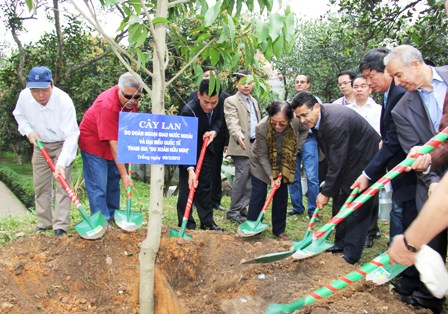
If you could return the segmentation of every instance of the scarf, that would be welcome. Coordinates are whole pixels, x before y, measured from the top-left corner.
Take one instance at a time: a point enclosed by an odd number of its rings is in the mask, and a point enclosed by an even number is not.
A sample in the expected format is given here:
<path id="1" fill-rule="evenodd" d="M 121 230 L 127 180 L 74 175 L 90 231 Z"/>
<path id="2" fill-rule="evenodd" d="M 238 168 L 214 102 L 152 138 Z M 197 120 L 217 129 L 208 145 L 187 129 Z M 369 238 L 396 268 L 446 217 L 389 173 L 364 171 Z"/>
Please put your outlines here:
<path id="1" fill-rule="evenodd" d="M 277 138 L 274 133 L 275 131 L 272 126 L 269 118 L 267 129 L 267 139 L 269 159 L 271 164 L 272 170 L 272 174 L 273 178 L 277 178 L 279 173 L 282 173 L 284 184 L 293 183 L 295 178 L 296 158 L 298 146 L 297 137 L 295 133 L 291 123 L 289 123 L 284 131 L 283 139 L 281 147 L 281 172 L 278 165 Z"/>

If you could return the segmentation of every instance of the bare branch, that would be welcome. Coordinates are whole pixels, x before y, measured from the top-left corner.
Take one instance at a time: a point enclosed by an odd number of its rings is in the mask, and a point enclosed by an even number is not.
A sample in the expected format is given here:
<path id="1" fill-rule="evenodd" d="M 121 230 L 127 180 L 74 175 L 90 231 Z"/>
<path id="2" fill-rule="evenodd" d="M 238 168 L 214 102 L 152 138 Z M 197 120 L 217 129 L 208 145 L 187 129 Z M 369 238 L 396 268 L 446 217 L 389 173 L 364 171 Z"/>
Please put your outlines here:
<path id="1" fill-rule="evenodd" d="M 94 63 L 102 59 L 111 53 L 112 52 L 111 48 L 103 53 L 92 58 L 84 62 L 77 64 L 69 69 L 64 76 L 64 80 L 69 78 L 70 75 L 80 69 L 84 67 Z"/>
<path id="2" fill-rule="evenodd" d="M 170 8 L 176 6 L 178 4 L 186 3 L 190 1 L 188 0 L 177 0 L 170 2 L 168 6 L 168 8 Z"/>
<path id="3" fill-rule="evenodd" d="M 122 58 L 121 54 L 125 55 L 128 58 L 133 62 L 138 63 L 138 61 L 134 58 L 124 49 L 116 42 L 105 33 L 98 21 L 95 14 L 92 10 L 91 7 L 87 5 L 91 17 L 87 16 L 84 11 L 80 9 L 75 0 L 69 0 L 75 8 L 84 18 L 87 21 L 105 38 L 120 61 L 131 73 L 135 73 L 127 62 Z M 153 73 L 144 67 L 144 72 L 153 78 Z M 143 82 L 140 82 L 145 89 L 149 92 L 152 90 Z"/>
<path id="4" fill-rule="evenodd" d="M 167 87 L 180 76 L 192 63 L 196 61 L 196 60 L 204 50 L 210 46 L 210 45 L 216 41 L 216 39 L 213 39 L 202 48 L 189 62 L 178 71 L 174 77 L 173 77 L 167 82 L 166 87 L 169 88 Z"/>

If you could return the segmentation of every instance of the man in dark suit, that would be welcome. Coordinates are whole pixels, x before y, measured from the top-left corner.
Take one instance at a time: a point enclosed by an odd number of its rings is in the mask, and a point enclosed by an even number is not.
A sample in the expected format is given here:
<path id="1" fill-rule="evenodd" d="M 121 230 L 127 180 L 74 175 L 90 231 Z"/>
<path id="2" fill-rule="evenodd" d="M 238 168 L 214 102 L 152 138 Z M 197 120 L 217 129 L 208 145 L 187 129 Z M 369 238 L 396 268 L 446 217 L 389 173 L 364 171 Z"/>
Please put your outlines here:
<path id="1" fill-rule="evenodd" d="M 333 215 L 337 214 L 351 191 L 350 186 L 359 175 L 377 151 L 380 138 L 378 134 L 365 119 L 353 110 L 344 106 L 336 105 L 320 105 L 312 93 L 302 92 L 296 95 L 292 101 L 291 105 L 300 121 L 313 131 L 322 150 L 328 160 L 328 167 L 324 185 L 316 200 L 317 207 L 323 208 L 328 202 L 329 198 L 333 196 Z M 376 204 L 374 197 L 336 226 L 335 245 L 330 251 L 343 253 L 343 258 L 349 263 L 354 264 L 360 259 L 368 229 L 370 219 Z"/>
<path id="2" fill-rule="evenodd" d="M 221 168 L 223 160 L 223 154 L 229 142 L 229 132 L 225 120 L 223 117 L 220 130 L 213 142 L 215 157 L 211 172 L 212 192 L 212 207 L 215 209 L 225 211 L 226 209 L 221 205 L 222 193 Z M 227 92 L 220 90 L 219 95 L 219 99 L 217 107 L 215 110 L 219 110 L 224 118 L 224 103 L 226 98 L 230 96 Z M 203 66 L 202 69 L 204 70 L 203 79 L 209 79 L 212 72 L 215 78 L 216 78 L 218 74 L 216 69 L 212 67 L 207 67 Z M 188 100 L 189 102 L 198 97 L 198 90 L 196 90 L 191 92 Z"/>
<path id="3" fill-rule="evenodd" d="M 401 146 L 406 153 L 414 146 L 422 145 L 435 135 L 439 128 L 447 93 L 448 71 L 448 66 L 433 68 L 424 63 L 421 53 L 414 47 L 407 45 L 395 47 L 385 59 L 386 70 L 394 77 L 396 85 L 404 87 L 407 91 L 392 111 L 392 115 L 397 128 L 398 135 Z M 429 308 L 436 313 L 441 311 L 445 299 L 438 299 L 432 296 L 416 275 L 403 283 L 396 288 L 400 298 L 404 302 Z M 442 167 L 435 171 L 429 171 L 421 173 L 416 173 L 417 181 L 416 200 L 417 210 L 421 209 L 428 196 L 428 190 L 431 185 L 438 182 L 446 167 Z M 447 238 L 446 229 L 430 242 L 429 246 L 436 250 L 446 260 Z"/>
<path id="4" fill-rule="evenodd" d="M 363 76 L 367 79 L 367 83 L 375 92 L 384 93 L 383 108 L 381 113 L 380 128 L 382 143 L 381 147 L 352 186 L 352 188 L 359 183 L 361 191 L 365 190 L 371 182 L 376 182 L 380 177 L 384 175 L 386 170 L 390 170 L 407 157 L 400 145 L 396 128 L 391 112 L 406 91 L 403 87 L 396 86 L 391 75 L 385 71 L 384 58 L 389 52 L 386 48 L 377 48 L 368 51 L 361 59 L 359 69 Z M 417 214 L 415 200 L 416 179 L 414 173 L 405 173 L 392 180 L 393 196 L 392 194 L 393 206 L 390 217 L 390 239 L 399 234 L 403 233 L 404 229 L 409 226 Z"/>
<path id="5" fill-rule="evenodd" d="M 197 158 L 199 158 L 204 139 L 208 137 L 210 141 L 204 158 L 199 178 L 196 178 L 194 166 L 188 165 L 183 165 L 179 166 L 179 192 L 177 205 L 178 221 L 180 227 L 188 198 L 189 191 L 193 186 L 197 186 L 194 199 L 194 203 L 197 209 L 199 218 L 201 222 L 200 228 L 204 230 L 214 230 L 223 231 L 223 229 L 217 226 L 213 219 L 213 212 L 211 200 L 211 186 L 210 175 L 215 157 L 214 146 L 210 144 L 220 131 L 223 117 L 221 111 L 216 110 L 218 103 L 218 95 L 215 89 L 210 95 L 209 93 L 209 80 L 203 80 L 200 85 L 197 98 L 186 104 L 182 110 L 181 115 L 198 118 L 197 149 Z M 196 224 L 191 212 L 187 225 L 187 229 L 196 229 Z"/>

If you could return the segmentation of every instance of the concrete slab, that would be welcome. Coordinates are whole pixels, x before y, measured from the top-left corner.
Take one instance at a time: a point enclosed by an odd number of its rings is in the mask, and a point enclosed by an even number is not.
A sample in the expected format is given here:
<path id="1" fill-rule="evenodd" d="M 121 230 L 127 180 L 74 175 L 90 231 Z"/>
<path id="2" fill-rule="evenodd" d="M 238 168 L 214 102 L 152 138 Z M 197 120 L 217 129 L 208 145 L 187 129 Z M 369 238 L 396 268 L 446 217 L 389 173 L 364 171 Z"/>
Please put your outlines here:
<path id="1" fill-rule="evenodd" d="M 0 181 L 0 216 L 4 217 L 11 216 L 19 216 L 24 214 L 28 212 L 27 208 L 23 205 L 20 201 L 9 189 L 4 183 Z"/>

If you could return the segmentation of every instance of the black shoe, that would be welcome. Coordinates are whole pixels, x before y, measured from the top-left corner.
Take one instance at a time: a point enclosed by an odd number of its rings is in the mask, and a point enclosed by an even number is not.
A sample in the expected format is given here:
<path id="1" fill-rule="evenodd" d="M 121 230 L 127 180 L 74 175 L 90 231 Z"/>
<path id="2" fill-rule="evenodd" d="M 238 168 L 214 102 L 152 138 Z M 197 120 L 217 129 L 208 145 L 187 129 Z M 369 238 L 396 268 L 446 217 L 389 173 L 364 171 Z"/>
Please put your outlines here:
<path id="1" fill-rule="evenodd" d="M 418 298 L 414 297 L 413 295 L 409 295 L 397 294 L 399 300 L 414 307 L 419 308 L 423 307 L 424 308 L 429 309 L 435 314 L 440 314 L 442 310 L 443 304 L 443 302 L 437 302 L 437 304 L 433 303 L 429 304 L 421 304 L 424 302 L 420 302 Z"/>
<path id="2" fill-rule="evenodd" d="M 289 210 L 287 214 L 290 216 L 295 215 L 300 215 L 304 213 L 300 213 L 293 210 Z"/>
<path id="3" fill-rule="evenodd" d="M 212 225 L 202 225 L 202 223 L 200 228 L 203 230 L 221 231 L 225 231 L 223 230 L 225 229 L 221 228 L 214 223 L 210 224 Z"/>
<path id="4" fill-rule="evenodd" d="M 404 296 L 408 296 L 412 295 L 412 294 L 415 289 L 408 288 L 404 287 L 401 283 L 401 281 L 392 281 L 389 283 L 393 286 L 392 290 L 396 292 L 398 294 Z"/>
<path id="5" fill-rule="evenodd" d="M 381 232 L 379 231 L 377 231 L 374 236 L 375 239 L 377 239 L 381 238 Z"/>
<path id="6" fill-rule="evenodd" d="M 220 204 L 218 205 L 213 206 L 213 209 L 221 211 L 226 211 L 227 209 Z"/>
<path id="7" fill-rule="evenodd" d="M 315 220 L 316 224 L 317 222 L 321 222 L 321 219 L 318 217 L 317 216 Z M 311 217 L 310 218 L 311 220 Z"/>
<path id="8" fill-rule="evenodd" d="M 66 235 L 66 231 L 65 231 L 61 229 L 58 229 L 54 230 L 55 237 L 56 236 L 62 236 Z"/>
<path id="9" fill-rule="evenodd" d="M 244 209 L 240 211 L 241 216 L 243 217 L 247 217 L 248 210 L 246 209 L 248 208 L 244 208 Z"/>
<path id="10" fill-rule="evenodd" d="M 326 252 L 335 253 L 339 253 L 343 252 L 343 248 L 340 247 L 336 245 L 335 245 L 331 247 L 326 250 Z"/>
<path id="11" fill-rule="evenodd" d="M 370 235 L 368 235 L 365 240 L 364 247 L 371 248 L 373 246 L 374 240 L 374 236 Z"/>
<path id="12" fill-rule="evenodd" d="M 46 231 L 51 229 L 51 227 L 45 228 L 37 226 L 34 230 L 34 231 L 39 232 L 41 232 Z"/>
<path id="13" fill-rule="evenodd" d="M 227 220 L 233 222 L 240 224 L 244 222 L 246 220 L 242 218 L 244 217 L 227 217 Z"/>

